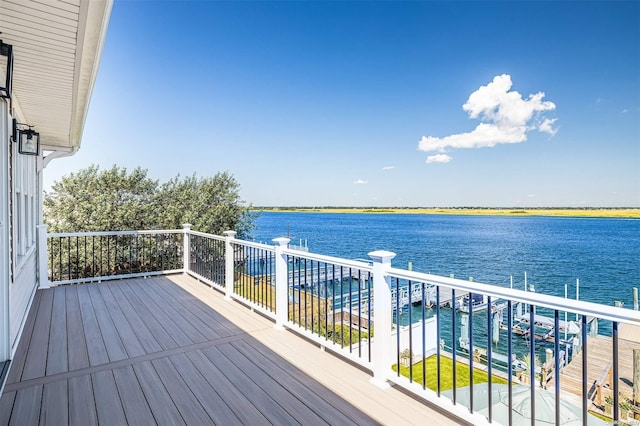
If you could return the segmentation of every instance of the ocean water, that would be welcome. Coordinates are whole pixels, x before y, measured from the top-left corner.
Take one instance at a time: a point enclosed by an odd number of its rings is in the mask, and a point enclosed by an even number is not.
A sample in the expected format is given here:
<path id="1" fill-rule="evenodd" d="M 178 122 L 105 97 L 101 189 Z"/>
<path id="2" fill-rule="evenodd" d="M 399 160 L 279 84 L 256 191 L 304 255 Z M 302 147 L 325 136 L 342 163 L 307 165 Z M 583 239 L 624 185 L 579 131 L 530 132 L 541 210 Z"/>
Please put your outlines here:
<path id="1" fill-rule="evenodd" d="M 528 284 L 535 286 L 536 292 L 564 297 L 566 284 L 569 298 L 575 298 L 579 289 L 579 299 L 609 305 L 621 300 L 628 309 L 632 307 L 632 287 L 640 288 L 640 220 L 630 219 L 544 217 L 520 217 L 444 215 L 304 213 L 264 212 L 255 220 L 256 228 L 252 234 L 254 240 L 270 244 L 274 237 L 289 236 L 294 244 L 306 243 L 311 252 L 351 259 L 368 259 L 367 253 L 376 250 L 389 250 L 397 254 L 392 263 L 395 267 L 406 268 L 411 261 L 414 270 L 465 279 L 473 276 L 474 281 L 508 287 L 512 279 L 514 288 L 523 289 L 525 272 Z"/>

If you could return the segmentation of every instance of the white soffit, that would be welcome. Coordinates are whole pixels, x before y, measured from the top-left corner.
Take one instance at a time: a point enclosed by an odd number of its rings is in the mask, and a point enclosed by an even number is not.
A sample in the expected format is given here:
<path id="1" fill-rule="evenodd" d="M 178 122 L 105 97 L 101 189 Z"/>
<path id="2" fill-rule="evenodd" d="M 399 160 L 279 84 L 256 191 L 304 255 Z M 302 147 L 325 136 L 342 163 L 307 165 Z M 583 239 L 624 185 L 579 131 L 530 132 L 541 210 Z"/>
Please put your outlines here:
<path id="1" fill-rule="evenodd" d="M 0 39 L 14 47 L 14 68 L 12 102 L 23 122 L 34 126 L 34 130 L 38 131 L 43 148 L 51 150 L 62 149 L 74 150 L 79 147 L 90 99 L 100 60 L 113 0 L 0 0 Z"/>

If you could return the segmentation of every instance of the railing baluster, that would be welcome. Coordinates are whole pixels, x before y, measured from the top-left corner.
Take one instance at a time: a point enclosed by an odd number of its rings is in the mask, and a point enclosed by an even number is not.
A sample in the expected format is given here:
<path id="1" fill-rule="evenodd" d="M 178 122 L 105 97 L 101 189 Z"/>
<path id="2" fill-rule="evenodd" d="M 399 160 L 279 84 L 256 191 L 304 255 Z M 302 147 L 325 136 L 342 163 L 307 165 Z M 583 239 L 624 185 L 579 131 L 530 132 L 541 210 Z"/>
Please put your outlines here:
<path id="1" fill-rule="evenodd" d="M 401 301 L 399 283 L 400 283 L 400 279 L 396 277 L 395 279 L 396 285 L 395 287 L 396 291 L 396 300 L 395 304 L 396 320 L 396 349 L 397 367 L 397 371 L 399 377 L 400 375 L 400 367 L 401 369 L 400 356 L 401 351 L 400 344 L 400 311 L 401 307 L 400 302 Z"/>
<path id="2" fill-rule="evenodd" d="M 588 383 L 587 364 L 588 360 L 587 355 L 587 317 L 584 313 L 581 318 L 581 330 L 582 344 L 581 346 L 582 356 L 582 418 L 583 426 L 587 426 L 588 414 L 588 406 L 589 402 L 588 395 Z M 617 406 L 613 408 L 617 410 Z"/>
<path id="3" fill-rule="evenodd" d="M 529 369 L 530 391 L 530 406 L 532 415 L 531 416 L 531 426 L 535 426 L 535 333 L 535 306 L 531 303 L 529 306 L 529 343 L 530 347 L 529 354 Z"/>
<path id="4" fill-rule="evenodd" d="M 425 283 L 421 282 L 421 315 L 422 324 L 421 328 L 422 334 L 421 339 L 422 337 L 422 356 L 422 366 L 423 386 L 423 390 L 426 389 L 427 376 L 426 369 L 426 314 L 425 310 L 426 305 L 425 292 Z"/>
<path id="5" fill-rule="evenodd" d="M 361 272 L 362 271 L 358 270 L 358 312 L 357 321 L 358 319 L 358 357 L 362 357 L 361 338 L 362 334 L 361 319 L 362 304 L 361 295 L 362 297 L 361 291 L 362 287 L 361 286 L 362 281 L 361 280 Z"/>
<path id="6" fill-rule="evenodd" d="M 408 288 L 407 286 L 409 300 L 408 309 L 408 320 L 409 342 L 409 377 L 410 383 L 413 382 L 413 362 L 412 364 L 413 357 L 413 353 L 412 326 L 413 322 L 412 315 L 411 292 L 412 281 L 408 281 Z"/>
<path id="7" fill-rule="evenodd" d="M 508 351 L 507 358 L 508 380 L 507 386 L 508 388 L 508 424 L 513 425 L 513 392 L 512 394 L 513 382 L 512 378 L 513 372 L 513 353 L 512 349 L 513 339 L 513 313 L 512 300 L 507 300 L 507 350 Z"/>
<path id="8" fill-rule="evenodd" d="M 372 286 L 372 279 L 371 272 L 367 272 L 367 289 L 368 287 L 367 298 L 368 298 L 367 305 L 368 312 L 367 313 L 368 338 L 367 340 L 368 350 L 368 361 L 371 362 L 372 358 L 371 352 L 372 350 L 371 339 L 372 341 L 372 320 L 371 322 L 373 308 L 372 303 L 372 295 L 373 291 Z"/>
<path id="9" fill-rule="evenodd" d="M 618 327 L 619 325 L 617 321 L 612 322 L 612 332 L 613 372 L 612 384 L 613 388 L 613 416 L 614 424 L 618 424 L 619 418 L 619 372 L 618 355 L 619 357 L 618 348 L 618 338 L 619 340 L 618 331 Z"/>
<path id="10" fill-rule="evenodd" d="M 327 266 L 327 262 L 324 262 L 324 331 L 324 339 L 326 342 L 329 338 L 329 295 L 327 292 L 327 287 L 329 284 L 329 272 Z"/>
<path id="11" fill-rule="evenodd" d="M 436 327 L 436 352 L 437 374 L 437 394 L 440 398 L 441 390 L 441 343 L 440 345 L 441 337 L 441 327 L 440 304 L 440 286 L 436 286 L 436 320 L 437 318 Z"/>
<path id="12" fill-rule="evenodd" d="M 353 309 L 352 305 L 353 295 L 352 297 L 353 285 L 353 275 L 352 268 L 349 268 L 349 310 L 348 314 L 349 322 L 349 352 L 352 353 L 352 346 L 353 338 L 352 333 L 353 329 L 351 325 L 352 321 L 351 321 Z"/>
<path id="13" fill-rule="evenodd" d="M 556 426 L 560 426 L 560 377 L 559 342 L 560 337 L 559 316 L 559 312 L 556 308 L 554 311 L 554 379 L 555 401 L 555 420 Z M 565 328 L 567 325 L 565 322 Z"/>
<path id="14" fill-rule="evenodd" d="M 492 422 L 493 415 L 492 380 L 492 366 L 493 362 L 492 357 L 493 335 L 493 320 L 492 316 L 493 314 L 492 299 L 490 295 L 487 298 L 487 370 L 488 380 L 487 384 L 488 388 L 487 394 L 488 402 L 488 418 L 489 422 Z"/>
<path id="15" fill-rule="evenodd" d="M 451 288 L 451 298 L 452 326 L 452 362 L 453 366 L 452 371 L 452 379 L 453 383 L 452 396 L 453 404 L 456 405 L 457 381 L 457 376 L 456 372 L 457 368 L 456 355 L 456 303 L 455 290 Z"/>
<path id="16" fill-rule="evenodd" d="M 473 346 L 473 293 L 469 292 L 469 312 L 468 316 L 469 334 L 468 339 L 469 337 L 469 411 L 473 414 L 474 402 L 474 394 L 473 390 L 474 386 L 474 374 Z"/>

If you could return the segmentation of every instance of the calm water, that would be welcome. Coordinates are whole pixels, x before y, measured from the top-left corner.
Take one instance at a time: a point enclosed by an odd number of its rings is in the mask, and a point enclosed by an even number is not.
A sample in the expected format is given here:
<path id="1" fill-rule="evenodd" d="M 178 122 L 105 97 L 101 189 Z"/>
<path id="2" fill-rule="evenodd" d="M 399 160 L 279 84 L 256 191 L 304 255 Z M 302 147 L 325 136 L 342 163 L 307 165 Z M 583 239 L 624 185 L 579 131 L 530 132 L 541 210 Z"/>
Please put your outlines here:
<path id="1" fill-rule="evenodd" d="M 295 213 L 264 212 L 255 221 L 254 240 L 270 244 L 273 238 L 289 234 L 293 245 L 306 240 L 311 252 L 353 259 L 368 258 L 367 253 L 374 250 L 388 250 L 397 253 L 392 265 L 405 269 L 410 261 L 414 270 L 446 276 L 451 274 L 464 279 L 471 277 L 478 282 L 508 286 L 512 276 L 514 288 L 524 289 L 524 272 L 529 283 L 540 293 L 564 296 L 566 283 L 570 298 L 576 297 L 576 279 L 579 279 L 579 299 L 610 305 L 621 300 L 625 307 L 632 308 L 632 287 L 640 287 L 640 220 L 577 218 L 380 214 Z"/>

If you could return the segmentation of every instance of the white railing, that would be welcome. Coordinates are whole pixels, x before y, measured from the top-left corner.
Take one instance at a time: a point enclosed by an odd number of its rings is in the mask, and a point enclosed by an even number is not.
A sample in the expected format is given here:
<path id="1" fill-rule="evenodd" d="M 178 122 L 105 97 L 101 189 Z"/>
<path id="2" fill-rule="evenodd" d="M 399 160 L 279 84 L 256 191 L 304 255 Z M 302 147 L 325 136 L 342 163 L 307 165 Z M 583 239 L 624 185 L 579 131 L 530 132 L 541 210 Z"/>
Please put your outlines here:
<path id="1" fill-rule="evenodd" d="M 557 409 L 552 415 L 558 425 L 569 411 L 587 425 L 595 419 L 590 412 L 611 412 L 612 421 L 618 422 L 625 415 L 621 410 L 629 405 L 627 384 L 634 379 L 619 361 L 627 347 L 618 340 L 621 327 L 640 327 L 640 312 L 631 310 L 405 270 L 392 267 L 393 252 L 378 251 L 369 253 L 370 262 L 349 260 L 291 249 L 286 238 L 273 239 L 274 245 L 260 244 L 237 239 L 231 230 L 220 236 L 193 231 L 186 224 L 182 230 L 59 234 L 46 235 L 45 227 L 39 241 L 48 241 L 50 262 L 45 274 L 55 284 L 61 284 L 177 272 L 189 274 L 274 320 L 276 327 L 289 329 L 372 371 L 372 383 L 381 386 L 397 385 L 474 423 L 511 423 L 520 414 L 513 410 L 520 398 L 528 398 L 524 405 L 538 415 L 535 402 L 547 397 Z M 600 367 L 596 355 L 603 345 L 610 354 L 607 367 Z M 52 254 L 64 256 L 62 261 Z M 506 401 L 497 401 L 504 394 Z"/>

